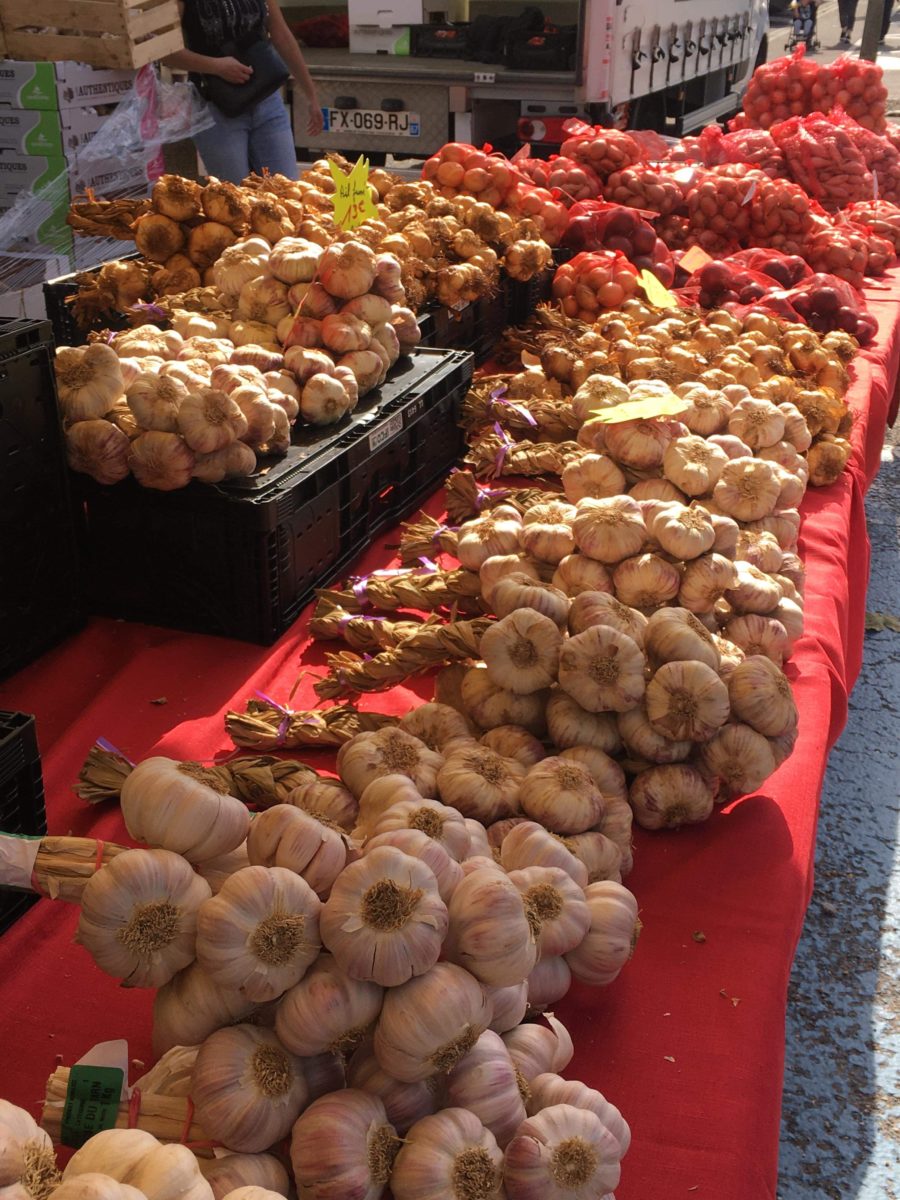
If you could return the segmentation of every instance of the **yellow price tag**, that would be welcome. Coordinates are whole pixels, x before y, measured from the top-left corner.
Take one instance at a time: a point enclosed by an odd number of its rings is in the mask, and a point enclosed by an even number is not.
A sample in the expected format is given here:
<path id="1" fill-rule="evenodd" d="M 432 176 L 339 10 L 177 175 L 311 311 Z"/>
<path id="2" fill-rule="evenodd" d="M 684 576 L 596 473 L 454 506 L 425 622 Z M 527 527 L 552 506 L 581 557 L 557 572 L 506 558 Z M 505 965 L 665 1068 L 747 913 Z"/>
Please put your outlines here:
<path id="1" fill-rule="evenodd" d="M 605 423 L 619 423 L 635 420 L 645 420 L 682 414 L 692 407 L 690 401 L 671 393 L 667 396 L 653 396 L 637 400 L 625 402 L 608 408 L 592 410 L 592 418 Z"/>
<path id="2" fill-rule="evenodd" d="M 638 280 L 642 287 L 649 302 L 656 307 L 669 308 L 678 308 L 678 302 L 675 296 L 665 288 L 656 276 L 650 271 L 643 269 L 638 274 Z"/>
<path id="3" fill-rule="evenodd" d="M 377 219 L 378 214 L 372 200 L 368 182 L 369 170 L 369 161 L 360 156 L 349 174 L 345 174 L 333 161 L 329 161 L 329 165 L 335 185 L 335 192 L 333 196 L 335 223 L 342 229 L 347 230 L 355 228 L 370 219 Z"/>

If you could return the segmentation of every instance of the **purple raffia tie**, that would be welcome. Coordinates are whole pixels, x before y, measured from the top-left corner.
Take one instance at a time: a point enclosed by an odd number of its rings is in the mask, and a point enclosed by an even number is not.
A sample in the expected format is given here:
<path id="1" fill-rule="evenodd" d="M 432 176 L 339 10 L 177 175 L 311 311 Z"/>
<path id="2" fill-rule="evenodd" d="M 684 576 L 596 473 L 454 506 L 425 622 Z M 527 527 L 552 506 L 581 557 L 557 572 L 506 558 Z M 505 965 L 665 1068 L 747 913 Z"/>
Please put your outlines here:
<path id="1" fill-rule="evenodd" d="M 254 694 L 261 699 L 272 706 L 277 711 L 283 715 L 276 732 L 276 748 L 280 748 L 284 746 L 293 713 L 290 710 L 259 690 L 255 690 Z"/>
<path id="2" fill-rule="evenodd" d="M 420 556 L 417 561 L 421 563 L 423 568 L 427 570 L 436 572 L 440 571 L 440 568 L 436 562 L 425 556 Z"/>
<path id="3" fill-rule="evenodd" d="M 107 752 L 115 755 L 122 759 L 132 767 L 136 764 L 119 750 L 119 749 L 106 739 L 102 737 L 97 737 L 95 744 Z"/>

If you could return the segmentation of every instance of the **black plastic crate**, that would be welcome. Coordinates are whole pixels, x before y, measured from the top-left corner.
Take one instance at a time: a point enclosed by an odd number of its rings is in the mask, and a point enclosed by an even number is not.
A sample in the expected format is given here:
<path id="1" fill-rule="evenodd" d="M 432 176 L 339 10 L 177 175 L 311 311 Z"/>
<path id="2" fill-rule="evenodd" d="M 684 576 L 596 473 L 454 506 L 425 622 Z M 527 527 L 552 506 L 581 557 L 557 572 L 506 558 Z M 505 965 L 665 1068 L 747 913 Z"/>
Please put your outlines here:
<path id="1" fill-rule="evenodd" d="M 0 578 L 0 678 L 27 664 L 64 635 L 78 627 L 85 617 L 80 599 L 79 540 L 81 529 L 80 517 L 70 491 L 53 374 L 51 330 L 47 321 L 0 321 Z"/>
<path id="2" fill-rule="evenodd" d="M 0 832 L 33 836 L 43 836 L 47 832 L 41 764 L 33 716 L 0 710 Z M 4 931 L 38 899 L 37 895 L 0 888 L 0 934 Z"/>
<path id="3" fill-rule="evenodd" d="M 433 306 L 419 316 L 419 324 L 422 335 L 421 345 L 431 348 L 458 349 L 473 352 L 475 365 L 479 365 L 491 357 L 503 331 L 510 323 L 506 285 L 502 285 L 495 294 L 470 303 L 456 312 L 440 306 Z"/>
<path id="4" fill-rule="evenodd" d="M 315 590 L 339 574 L 383 525 L 413 511 L 426 486 L 455 461 L 461 445 L 455 419 L 472 374 L 472 356 L 466 353 L 420 350 L 400 360 L 383 386 L 365 397 L 343 422 L 327 429 L 295 428 L 295 442 L 284 459 L 248 478 L 216 486 L 194 482 L 179 491 L 160 493 L 141 488 L 132 478 L 107 488 L 85 478 L 82 489 L 87 517 L 87 577 L 91 610 L 118 617 L 270 644 L 291 625 Z"/>

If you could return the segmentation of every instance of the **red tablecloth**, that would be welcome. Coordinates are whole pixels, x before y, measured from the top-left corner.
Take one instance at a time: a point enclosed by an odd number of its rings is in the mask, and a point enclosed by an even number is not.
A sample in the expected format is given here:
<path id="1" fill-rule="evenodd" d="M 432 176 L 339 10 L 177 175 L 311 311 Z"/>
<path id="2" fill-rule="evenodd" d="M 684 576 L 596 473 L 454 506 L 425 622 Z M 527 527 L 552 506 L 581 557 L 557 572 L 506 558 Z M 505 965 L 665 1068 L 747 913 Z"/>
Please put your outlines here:
<path id="1" fill-rule="evenodd" d="M 879 463 L 886 417 L 892 407 L 900 360 L 900 272 L 870 295 L 882 328 L 878 345 L 857 361 L 850 401 L 856 414 L 853 464 L 835 486 L 808 495 L 802 537 L 808 573 L 806 628 L 790 666 L 801 717 L 797 750 L 759 794 L 728 806 L 701 828 L 651 836 L 637 832 L 634 873 L 626 881 L 638 897 L 644 929 L 635 957 L 614 985 L 602 991 L 577 986 L 558 1009 L 575 1036 L 576 1056 L 569 1072 L 598 1088 L 623 1109 L 635 1133 L 618 1200 L 771 1200 L 775 1195 L 787 980 L 812 885 L 818 798 L 828 752 L 845 722 L 847 698 L 860 666 L 868 559 L 863 497 Z M 156 752 L 205 760 L 232 749 L 223 731 L 223 714 L 259 690 L 285 700 L 300 668 L 322 663 L 322 645 L 307 646 L 303 620 L 272 649 L 97 619 L 82 633 L 0 687 L 0 707 L 37 713 L 51 831 L 126 840 L 117 809 L 89 808 L 75 799 L 69 788 L 92 741 L 102 734 L 135 760 Z M 120 989 L 71 943 L 78 910 L 44 900 L 0 939 L 0 1095 L 33 1109 L 57 1060 L 70 1064 L 98 1040 L 127 1035 L 133 1057 L 149 1061 L 150 993 Z M 402 711 L 429 691 L 424 683 L 370 701 L 369 707 Z M 362 570 L 388 565 L 394 533 L 368 552 Z M 293 706 L 314 701 L 309 677 L 300 684 Z"/>

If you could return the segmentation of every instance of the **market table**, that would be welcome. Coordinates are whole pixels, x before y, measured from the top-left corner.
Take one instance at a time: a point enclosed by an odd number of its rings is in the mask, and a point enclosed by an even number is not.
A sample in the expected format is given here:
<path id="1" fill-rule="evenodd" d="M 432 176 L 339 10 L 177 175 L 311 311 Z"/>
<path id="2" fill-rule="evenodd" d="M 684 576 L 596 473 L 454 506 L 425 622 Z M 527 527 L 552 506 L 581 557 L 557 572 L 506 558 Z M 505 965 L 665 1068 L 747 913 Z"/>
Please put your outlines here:
<path id="1" fill-rule="evenodd" d="M 636 831 L 635 870 L 625 881 L 638 897 L 644 927 L 634 958 L 612 986 L 601 991 L 577 985 L 557 1010 L 573 1032 L 577 1054 L 567 1073 L 603 1091 L 628 1117 L 634 1137 L 617 1194 L 619 1200 L 672 1200 L 683 1197 L 760 1200 L 775 1198 L 787 981 L 812 887 L 818 800 L 828 752 L 845 724 L 848 697 L 861 663 L 868 559 L 863 496 L 879 465 L 885 422 L 895 412 L 900 350 L 900 270 L 868 290 L 881 330 L 876 345 L 856 360 L 849 401 L 855 415 L 852 462 L 835 486 L 810 492 L 804 503 L 801 548 L 807 566 L 806 629 L 788 666 L 801 718 L 796 751 L 757 794 L 719 809 L 707 824 L 660 835 Z M 241 708 L 256 689 L 284 702 L 304 669 L 292 706 L 313 706 L 312 677 L 324 661 L 324 644 L 307 642 L 308 613 L 271 649 L 102 619 L 0 686 L 0 707 L 37 713 L 50 831 L 127 841 L 118 810 L 110 804 L 90 808 L 69 789 L 94 738 L 104 736 L 135 760 L 153 753 L 207 760 L 233 752 L 222 723 L 228 708 Z M 150 992 L 122 989 L 71 942 L 78 914 L 76 907 L 43 899 L 0 939 L 0 1095 L 35 1112 L 56 1062 L 70 1064 L 100 1040 L 127 1036 L 132 1057 L 150 1063 Z M 400 713 L 431 694 L 429 681 L 421 680 L 382 696 L 367 697 L 363 707 Z M 371 548 L 358 567 L 360 574 L 389 565 L 399 536 L 394 530 Z M 320 752 L 306 756 L 315 766 L 331 767 L 333 759 Z M 440 513 L 440 494 L 427 507 Z"/>

